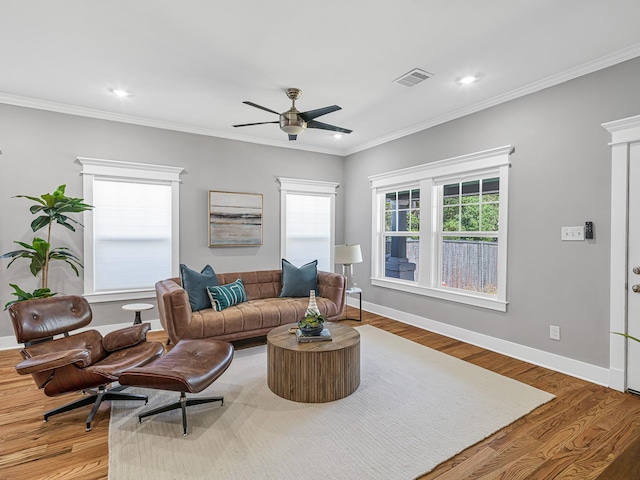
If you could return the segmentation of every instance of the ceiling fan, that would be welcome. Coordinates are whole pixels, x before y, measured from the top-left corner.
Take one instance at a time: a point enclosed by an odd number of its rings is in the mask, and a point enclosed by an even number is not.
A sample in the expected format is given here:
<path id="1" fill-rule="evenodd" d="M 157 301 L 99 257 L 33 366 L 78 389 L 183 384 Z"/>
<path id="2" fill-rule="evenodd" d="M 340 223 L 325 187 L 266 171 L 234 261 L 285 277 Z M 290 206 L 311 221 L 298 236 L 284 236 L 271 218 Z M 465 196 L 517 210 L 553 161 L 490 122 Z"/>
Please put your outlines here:
<path id="1" fill-rule="evenodd" d="M 245 124 L 233 125 L 233 127 L 241 127 L 265 124 L 280 124 L 280 129 L 288 134 L 289 140 L 293 141 L 297 139 L 297 135 L 301 133 L 307 128 L 315 128 L 349 134 L 353 131 L 317 121 L 314 118 L 342 109 L 335 105 L 299 113 L 295 106 L 295 101 L 301 96 L 302 90 L 295 88 L 287 88 L 286 93 L 287 97 L 292 101 L 292 105 L 290 109 L 281 113 L 248 101 L 242 103 L 279 115 L 279 121 L 263 122 Z"/>

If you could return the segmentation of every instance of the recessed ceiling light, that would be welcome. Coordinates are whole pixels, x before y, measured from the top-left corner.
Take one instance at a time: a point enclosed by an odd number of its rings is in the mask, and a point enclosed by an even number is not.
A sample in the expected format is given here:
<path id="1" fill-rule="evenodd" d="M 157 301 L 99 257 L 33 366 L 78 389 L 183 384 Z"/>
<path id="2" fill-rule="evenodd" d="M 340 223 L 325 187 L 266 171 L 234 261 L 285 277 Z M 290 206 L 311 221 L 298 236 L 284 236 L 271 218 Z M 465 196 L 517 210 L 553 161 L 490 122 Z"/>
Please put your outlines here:
<path id="1" fill-rule="evenodd" d="M 341 138 L 342 138 L 343 134 L 341 133 L 337 133 L 333 135 L 333 137 L 338 139 Z"/>
<path id="2" fill-rule="evenodd" d="M 127 97 L 131 94 L 125 90 L 121 89 L 111 89 L 110 91 L 115 95 L 119 97 Z"/>
<path id="3" fill-rule="evenodd" d="M 469 75 L 456 79 L 456 83 L 463 85 L 468 85 L 477 81 L 479 77 L 474 75 Z"/>

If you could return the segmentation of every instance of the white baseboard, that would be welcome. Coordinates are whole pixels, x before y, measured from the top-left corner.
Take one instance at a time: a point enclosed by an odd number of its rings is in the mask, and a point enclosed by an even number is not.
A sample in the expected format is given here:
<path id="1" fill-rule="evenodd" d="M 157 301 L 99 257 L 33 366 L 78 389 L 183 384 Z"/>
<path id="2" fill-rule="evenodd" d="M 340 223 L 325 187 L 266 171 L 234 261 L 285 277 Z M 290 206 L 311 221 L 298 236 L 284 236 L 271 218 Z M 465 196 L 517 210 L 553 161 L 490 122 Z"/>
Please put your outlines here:
<path id="1" fill-rule="evenodd" d="M 604 368 L 540 350 L 446 324 L 362 300 L 364 310 L 452 338 L 549 369 L 597 384 L 610 387 L 620 391 L 624 391 L 624 373 L 616 370 Z M 0 350 L 21 348 L 13 336 L 0 337 Z M 126 324 L 114 324 L 92 327 L 103 335 L 126 326 Z M 150 320 L 152 330 L 163 330 L 159 319 Z M 347 298 L 347 305 L 358 309 L 358 299 L 352 298 Z"/>
<path id="2" fill-rule="evenodd" d="M 80 329 L 78 331 L 93 329 L 94 330 L 98 330 L 103 336 L 110 332 L 129 326 L 131 324 L 127 324 L 119 323 L 121 324 L 116 324 L 97 326 L 91 326 Z M 23 347 L 23 345 L 18 343 L 17 342 L 14 336 L 4 336 L 0 338 L 0 350 L 18 349 Z M 151 330 L 163 330 L 159 319 L 154 320 L 145 320 L 145 323 L 151 323 Z"/>
<path id="3" fill-rule="evenodd" d="M 609 368 L 609 381 L 608 386 L 614 389 L 622 392 L 626 391 L 626 380 L 625 371 L 621 369 L 613 368 Z"/>
<path id="4" fill-rule="evenodd" d="M 624 381 L 620 382 L 619 374 L 608 369 L 515 343 L 468 330 L 372 303 L 363 300 L 363 310 L 367 311 L 452 338 L 527 362 L 600 385 L 609 386 L 617 390 L 624 391 Z M 357 308 L 358 304 L 356 299 L 347 299 L 348 305 Z"/>

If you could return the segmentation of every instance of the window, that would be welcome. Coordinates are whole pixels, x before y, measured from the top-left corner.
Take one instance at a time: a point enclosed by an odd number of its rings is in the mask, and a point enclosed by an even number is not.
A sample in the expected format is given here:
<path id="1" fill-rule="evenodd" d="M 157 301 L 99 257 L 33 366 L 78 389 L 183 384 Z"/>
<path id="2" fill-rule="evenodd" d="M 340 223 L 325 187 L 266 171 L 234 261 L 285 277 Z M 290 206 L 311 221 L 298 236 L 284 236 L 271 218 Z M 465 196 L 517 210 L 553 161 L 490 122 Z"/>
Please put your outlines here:
<path id="1" fill-rule="evenodd" d="M 385 193 L 385 264 L 384 277 L 399 278 L 412 281 L 417 281 L 419 272 L 419 242 L 420 220 L 420 191 L 417 187 L 410 190 L 396 191 Z"/>
<path id="2" fill-rule="evenodd" d="M 154 297 L 155 281 L 178 275 L 178 190 L 181 168 L 82 158 L 77 158 L 83 167 L 83 193 L 85 201 L 95 207 L 92 211 L 85 212 L 84 251 L 84 271 L 85 296 L 94 302 Z"/>
<path id="3" fill-rule="evenodd" d="M 444 160 L 371 177 L 373 209 L 372 268 L 372 284 L 502 311 L 506 311 L 507 199 L 510 145 L 496 149 Z"/>
<path id="4" fill-rule="evenodd" d="M 440 284 L 444 287 L 496 295 L 498 291 L 498 261 L 499 187 L 499 178 L 489 178 L 444 185 L 438 188 L 439 200 L 439 216 L 441 220 L 438 236 L 438 244 L 440 251 Z"/>
<path id="5" fill-rule="evenodd" d="M 335 242 L 335 199 L 337 183 L 285 178 L 279 178 L 281 194 L 281 256 L 298 267 L 317 259 L 318 263 L 318 270 L 327 271 L 333 271 L 333 250 Z"/>

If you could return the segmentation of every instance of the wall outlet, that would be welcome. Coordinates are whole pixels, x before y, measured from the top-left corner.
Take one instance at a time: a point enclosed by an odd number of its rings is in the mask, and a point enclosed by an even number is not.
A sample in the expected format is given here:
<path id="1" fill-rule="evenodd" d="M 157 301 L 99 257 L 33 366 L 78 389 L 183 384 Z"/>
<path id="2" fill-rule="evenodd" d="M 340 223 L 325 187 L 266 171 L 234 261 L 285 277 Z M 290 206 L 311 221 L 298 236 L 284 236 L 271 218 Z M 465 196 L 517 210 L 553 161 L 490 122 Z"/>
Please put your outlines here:
<path id="1" fill-rule="evenodd" d="M 560 326 L 550 325 L 550 338 L 554 340 L 560 340 Z"/>
<path id="2" fill-rule="evenodd" d="M 576 227 L 561 227 L 561 237 L 562 241 L 584 241 L 585 237 L 584 232 L 584 226 L 578 226 Z"/>

